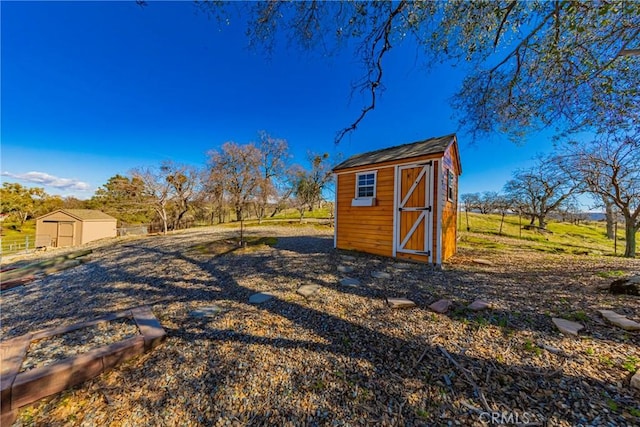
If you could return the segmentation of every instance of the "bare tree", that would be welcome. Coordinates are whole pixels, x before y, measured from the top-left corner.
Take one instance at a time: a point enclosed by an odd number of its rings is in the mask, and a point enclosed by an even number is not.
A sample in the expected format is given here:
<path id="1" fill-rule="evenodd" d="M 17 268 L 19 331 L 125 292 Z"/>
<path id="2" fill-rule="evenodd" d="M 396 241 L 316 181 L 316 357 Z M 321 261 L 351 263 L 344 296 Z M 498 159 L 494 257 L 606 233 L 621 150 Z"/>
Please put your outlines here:
<path id="1" fill-rule="evenodd" d="M 602 136 L 588 144 L 569 144 L 567 157 L 569 168 L 574 171 L 587 185 L 588 191 L 612 201 L 625 219 L 625 234 L 626 244 L 624 257 L 636 257 L 636 234 L 640 228 L 640 134 L 628 135 L 614 135 L 607 137 Z"/>
<path id="2" fill-rule="evenodd" d="M 498 212 L 501 216 L 500 228 L 499 229 L 499 234 L 502 234 L 504 222 L 505 215 L 512 209 L 514 202 L 509 196 L 500 194 L 494 193 L 495 195 L 493 202 L 493 209 Z"/>
<path id="3" fill-rule="evenodd" d="M 211 210 L 210 215 L 210 223 L 213 223 L 214 217 L 219 224 L 225 222 L 225 214 L 227 207 L 225 197 L 224 179 L 222 173 L 223 171 L 216 169 L 210 169 L 203 173 L 203 177 L 204 187 L 200 197 L 203 203 L 209 204 Z"/>
<path id="4" fill-rule="evenodd" d="M 168 206 L 170 202 L 171 192 L 172 186 L 167 179 L 168 173 L 171 169 L 165 163 L 158 168 L 148 168 L 134 169 L 131 173 L 133 178 L 139 180 L 143 183 L 144 195 L 149 201 L 161 222 L 162 222 L 163 234 L 166 234 L 168 230 Z"/>
<path id="5" fill-rule="evenodd" d="M 533 225 L 537 218 L 540 229 L 545 229 L 547 215 L 557 209 L 573 195 L 578 189 L 578 185 L 566 174 L 561 166 L 563 160 L 557 156 L 549 156 L 547 157 L 538 157 L 533 166 L 527 169 L 521 169 L 514 171 L 512 179 L 505 184 L 504 190 L 507 196 L 517 204 L 525 207 L 525 215 L 529 216 L 531 220 L 530 225 Z"/>
<path id="6" fill-rule="evenodd" d="M 255 199 L 261 176 L 260 171 L 261 157 L 260 150 L 253 144 L 240 145 L 234 142 L 225 142 L 219 151 L 210 151 L 209 156 L 209 168 L 216 178 L 220 180 L 225 192 L 228 196 L 230 205 L 234 209 L 237 221 L 243 221 L 245 210 L 249 202 Z"/>
<path id="7" fill-rule="evenodd" d="M 264 131 L 259 132 L 260 140 L 258 147 L 260 154 L 260 178 L 257 184 L 255 202 L 256 214 L 260 223 L 265 216 L 267 207 L 270 203 L 278 199 L 278 183 L 284 179 L 285 166 L 288 155 L 288 144 L 286 140 L 274 138 Z"/>
<path id="8" fill-rule="evenodd" d="M 483 214 L 487 214 L 491 213 L 495 211 L 497 207 L 498 200 L 500 196 L 497 192 L 491 191 L 486 191 L 479 195 L 477 206 L 478 210 Z"/>
<path id="9" fill-rule="evenodd" d="M 166 175 L 166 180 L 171 186 L 172 197 L 171 201 L 175 209 L 176 213 L 173 219 L 173 229 L 177 229 L 181 220 L 189 210 L 190 204 L 197 195 L 198 189 L 199 176 L 198 172 L 194 167 L 186 165 L 177 165 L 172 162 L 168 162 L 163 165 L 163 170 Z"/>
<path id="10" fill-rule="evenodd" d="M 467 231 L 470 231 L 469 218 L 469 212 L 473 210 L 477 206 L 479 197 L 479 193 L 466 193 L 461 195 L 461 201 L 465 211 L 466 221 L 467 227 Z"/>

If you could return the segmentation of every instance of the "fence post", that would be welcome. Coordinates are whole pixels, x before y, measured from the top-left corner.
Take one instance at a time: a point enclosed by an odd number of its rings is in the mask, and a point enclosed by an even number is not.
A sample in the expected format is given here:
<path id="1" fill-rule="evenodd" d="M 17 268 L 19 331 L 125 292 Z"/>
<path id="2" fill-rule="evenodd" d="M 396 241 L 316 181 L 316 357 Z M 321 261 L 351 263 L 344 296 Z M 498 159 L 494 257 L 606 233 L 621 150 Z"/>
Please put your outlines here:
<path id="1" fill-rule="evenodd" d="M 29 248 L 29 236 L 26 236 L 25 239 L 25 248 L 27 252 Z"/>

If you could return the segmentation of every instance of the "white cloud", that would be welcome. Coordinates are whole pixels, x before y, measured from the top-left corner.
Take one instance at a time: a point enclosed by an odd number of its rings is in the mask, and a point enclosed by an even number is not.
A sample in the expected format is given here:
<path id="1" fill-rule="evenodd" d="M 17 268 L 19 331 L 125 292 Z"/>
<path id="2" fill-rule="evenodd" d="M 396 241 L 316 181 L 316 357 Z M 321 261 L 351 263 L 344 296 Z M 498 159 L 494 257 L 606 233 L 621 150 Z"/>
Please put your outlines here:
<path id="1" fill-rule="evenodd" d="M 8 172 L 2 172 L 1 175 L 33 183 L 35 183 L 59 189 L 67 190 L 86 191 L 90 189 L 90 185 L 87 183 L 76 179 L 62 178 L 51 175 L 44 172 L 39 172 L 34 171 L 21 174 L 16 174 Z"/>

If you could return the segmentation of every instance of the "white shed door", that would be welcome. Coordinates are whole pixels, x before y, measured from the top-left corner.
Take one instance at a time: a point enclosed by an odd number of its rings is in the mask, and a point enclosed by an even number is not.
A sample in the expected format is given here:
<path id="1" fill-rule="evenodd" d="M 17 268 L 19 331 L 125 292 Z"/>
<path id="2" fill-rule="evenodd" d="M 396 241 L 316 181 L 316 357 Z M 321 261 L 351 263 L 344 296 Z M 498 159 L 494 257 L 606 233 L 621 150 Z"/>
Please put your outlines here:
<path id="1" fill-rule="evenodd" d="M 396 179 L 398 184 L 396 194 L 397 201 L 396 232 L 395 248 L 397 252 L 426 255 L 431 259 L 431 250 L 432 198 L 431 192 L 432 186 L 431 178 L 432 174 L 431 162 L 425 164 L 402 166 L 398 167 Z"/>

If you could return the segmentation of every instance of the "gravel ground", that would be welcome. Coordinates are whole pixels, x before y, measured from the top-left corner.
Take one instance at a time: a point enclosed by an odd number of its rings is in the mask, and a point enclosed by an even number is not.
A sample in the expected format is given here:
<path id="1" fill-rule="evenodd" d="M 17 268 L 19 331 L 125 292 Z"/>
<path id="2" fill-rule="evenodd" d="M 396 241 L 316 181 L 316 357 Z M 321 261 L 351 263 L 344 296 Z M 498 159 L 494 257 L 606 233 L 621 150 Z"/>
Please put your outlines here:
<path id="1" fill-rule="evenodd" d="M 30 345 L 20 371 L 24 372 L 36 368 L 46 366 L 75 355 L 84 353 L 93 349 L 111 344 L 134 336 L 140 333 L 136 324 L 132 318 L 122 318 L 100 323 L 95 325 L 66 333 L 34 341 Z"/>
<path id="2" fill-rule="evenodd" d="M 563 256 L 515 249 L 507 252 L 463 249 L 441 271 L 419 264 L 399 265 L 392 259 L 333 250 L 332 229 L 317 227 L 253 227 L 249 234 L 279 237 L 276 245 L 239 250 L 220 256 L 204 254 L 193 246 L 232 236 L 234 231 L 227 228 L 199 229 L 172 235 L 123 240 L 95 247 L 90 262 L 2 293 L 2 340 L 33 330 L 69 324 L 148 303 L 169 334 L 165 344 L 84 384 L 23 409 L 15 425 L 114 425 L 118 426 L 239 425 L 487 425 L 492 410 L 503 420 L 552 425 L 640 425 L 640 392 L 629 388 L 630 373 L 640 361 L 640 334 L 612 328 L 599 319 L 596 309 L 609 308 L 640 322 L 640 297 L 610 295 L 599 288 L 613 280 L 600 277 L 610 271 L 639 272 L 640 260 L 587 256 Z M 551 324 L 551 317 L 576 318 L 586 326 L 579 338 L 560 335 Z M 384 297 L 404 297 L 415 301 L 418 307 L 407 310 L 388 309 Z M 455 301 L 447 315 L 434 314 L 426 306 L 443 297 Z M 493 303 L 490 312 L 473 313 L 463 308 L 478 297 Z M 260 305 L 247 304 L 250 294 L 269 291 L 276 297 Z M 320 285 L 319 291 L 307 299 L 295 292 L 302 284 Z M 339 279 L 349 276 L 361 280 L 358 287 L 340 286 Z M 214 304 L 220 311 L 205 317 L 191 315 Z M 371 277 L 374 270 L 390 273 L 388 280 Z M 492 266 L 473 263 L 474 258 L 490 259 Z M 354 268 L 350 273 L 338 273 L 338 265 Z"/>

